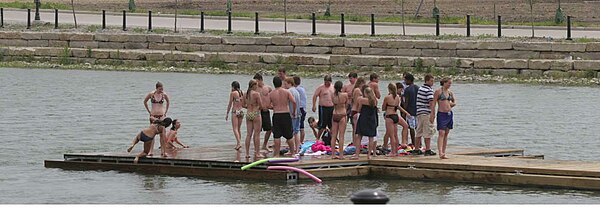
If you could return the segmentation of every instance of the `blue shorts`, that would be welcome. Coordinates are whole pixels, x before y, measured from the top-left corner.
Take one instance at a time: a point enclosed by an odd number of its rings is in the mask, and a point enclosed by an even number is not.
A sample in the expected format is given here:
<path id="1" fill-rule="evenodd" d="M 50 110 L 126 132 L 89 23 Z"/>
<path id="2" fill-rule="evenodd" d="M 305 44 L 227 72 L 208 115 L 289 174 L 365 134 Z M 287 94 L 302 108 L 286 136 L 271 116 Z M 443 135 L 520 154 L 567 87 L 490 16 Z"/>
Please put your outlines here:
<path id="1" fill-rule="evenodd" d="M 304 108 L 300 108 L 301 115 L 300 122 L 299 127 L 300 125 L 300 129 L 304 129 L 304 124 L 307 112 L 306 114 L 306 112 Z"/>
<path id="2" fill-rule="evenodd" d="M 293 135 L 295 135 L 299 133 L 300 132 L 301 122 L 301 118 L 292 118 L 292 129 Z"/>
<path id="3" fill-rule="evenodd" d="M 453 112 L 451 111 L 449 112 L 437 112 L 437 130 L 440 130 L 453 129 Z"/>

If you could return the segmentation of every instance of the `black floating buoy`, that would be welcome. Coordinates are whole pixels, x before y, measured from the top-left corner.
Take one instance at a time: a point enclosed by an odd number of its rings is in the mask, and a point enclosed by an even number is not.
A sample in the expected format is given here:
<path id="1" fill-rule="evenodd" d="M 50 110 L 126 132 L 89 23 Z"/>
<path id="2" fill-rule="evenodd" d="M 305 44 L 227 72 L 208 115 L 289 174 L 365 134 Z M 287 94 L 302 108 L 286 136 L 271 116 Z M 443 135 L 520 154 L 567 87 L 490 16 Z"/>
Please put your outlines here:
<path id="1" fill-rule="evenodd" d="M 389 200 L 385 193 L 377 190 L 363 190 L 352 194 L 351 199 L 351 201 L 355 204 L 386 204 Z"/>

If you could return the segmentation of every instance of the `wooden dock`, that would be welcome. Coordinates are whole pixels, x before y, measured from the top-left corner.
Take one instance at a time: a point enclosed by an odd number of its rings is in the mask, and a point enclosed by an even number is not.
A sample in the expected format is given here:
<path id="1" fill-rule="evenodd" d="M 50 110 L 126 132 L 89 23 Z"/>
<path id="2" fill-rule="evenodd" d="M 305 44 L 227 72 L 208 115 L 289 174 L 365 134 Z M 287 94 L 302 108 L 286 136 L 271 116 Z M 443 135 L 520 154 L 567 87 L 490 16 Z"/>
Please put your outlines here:
<path id="1" fill-rule="evenodd" d="M 304 169 L 325 181 L 329 178 L 354 177 L 387 177 L 422 180 L 433 180 L 490 184 L 571 188 L 577 189 L 600 190 L 600 163 L 594 162 L 542 160 L 543 156 L 526 156 L 523 149 L 498 149 L 459 147 L 448 147 L 450 159 L 441 160 L 436 156 L 404 156 L 391 158 L 383 156 L 378 156 L 368 161 L 365 154 L 358 160 L 331 160 L 329 156 L 303 156 L 300 161 L 291 163 L 263 164 L 244 171 L 239 168 L 253 161 L 242 159 L 242 154 L 232 150 L 228 147 L 215 147 L 184 149 L 170 152 L 171 158 L 150 157 L 141 159 L 138 164 L 133 164 L 135 153 L 117 152 L 64 154 L 64 160 L 45 160 L 45 168 L 60 168 L 70 170 L 113 170 L 146 174 L 159 174 L 164 175 L 243 179 L 294 181 L 307 178 L 294 172 L 266 170 L 269 165 L 280 165 L 291 166 Z"/>

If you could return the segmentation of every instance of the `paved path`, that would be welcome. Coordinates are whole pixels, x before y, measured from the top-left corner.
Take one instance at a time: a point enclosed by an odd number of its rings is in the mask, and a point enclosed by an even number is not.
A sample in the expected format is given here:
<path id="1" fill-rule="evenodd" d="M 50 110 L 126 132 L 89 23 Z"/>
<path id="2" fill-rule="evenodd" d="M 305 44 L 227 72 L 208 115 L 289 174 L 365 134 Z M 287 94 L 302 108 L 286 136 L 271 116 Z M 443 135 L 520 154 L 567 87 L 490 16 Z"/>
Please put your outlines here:
<path id="1" fill-rule="evenodd" d="M 27 21 L 26 10 L 4 10 L 4 18 L 7 23 L 16 22 L 23 24 Z M 566 38 L 566 30 L 562 29 L 536 28 L 535 33 L 536 37 L 552 37 L 558 39 L 562 39 Z M 311 34 L 311 23 L 306 21 L 294 21 L 288 23 L 288 32 L 292 32 L 300 34 Z M 325 21 L 317 21 L 317 33 L 338 35 L 340 32 L 340 27 L 339 23 L 328 23 Z M 101 25 L 101 14 L 79 13 L 77 17 L 78 24 L 83 25 Z M 423 26 L 406 26 L 406 35 L 435 35 L 435 26 Z M 260 23 L 260 31 L 277 32 L 284 32 L 284 23 L 280 21 L 261 20 Z M 227 30 L 227 20 L 219 18 L 215 19 L 205 19 L 205 29 L 210 30 Z M 232 26 L 233 31 L 254 31 L 254 20 L 246 20 L 234 19 Z M 200 22 L 199 17 L 193 18 L 188 17 L 178 18 L 178 28 L 192 29 L 194 28 L 199 29 Z M 148 23 L 148 16 L 130 15 L 127 18 L 127 27 L 147 27 Z M 153 16 L 153 28 L 168 28 L 172 29 L 174 26 L 174 17 L 161 17 Z M 370 25 L 360 24 L 346 24 L 346 34 L 370 34 Z M 397 25 L 391 25 L 388 24 L 376 26 L 376 34 L 402 34 L 402 27 Z M 502 36 L 518 37 L 516 36 L 531 37 L 531 30 L 523 28 L 515 29 L 502 28 Z M 584 37 L 593 38 L 600 38 L 600 31 L 596 30 L 572 30 L 572 38 L 579 38 Z M 493 27 L 479 27 L 471 28 L 471 35 L 476 36 L 484 34 L 497 35 L 497 29 Z M 447 26 L 441 26 L 441 34 L 454 34 L 465 35 L 467 29 Z M 122 15 L 107 14 L 107 26 L 122 26 Z M 59 16 L 59 23 L 64 24 L 73 24 L 73 18 L 72 14 L 62 10 Z M 41 12 L 40 15 L 42 21 L 54 23 L 54 12 Z M 34 15 L 32 11 L 32 20 Z"/>

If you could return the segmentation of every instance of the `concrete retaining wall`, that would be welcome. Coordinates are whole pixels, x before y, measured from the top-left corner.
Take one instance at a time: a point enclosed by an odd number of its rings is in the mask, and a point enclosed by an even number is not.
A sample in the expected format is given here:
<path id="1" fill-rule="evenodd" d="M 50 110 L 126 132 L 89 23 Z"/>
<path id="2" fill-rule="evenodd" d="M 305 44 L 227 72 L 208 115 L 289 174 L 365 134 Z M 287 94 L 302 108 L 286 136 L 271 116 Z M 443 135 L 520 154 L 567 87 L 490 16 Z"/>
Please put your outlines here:
<path id="1" fill-rule="evenodd" d="M 100 48 L 109 49 L 137 49 L 174 50 L 188 52 L 196 51 L 217 52 L 245 52 L 278 53 L 322 54 L 345 55 L 409 56 L 416 57 L 439 57 L 525 59 L 563 59 L 567 58 L 587 60 L 600 60 L 600 42 L 580 43 L 521 42 L 507 40 L 494 42 L 472 41 L 414 40 L 392 40 L 333 38 L 322 38 L 288 37 L 284 36 L 266 37 L 207 36 L 199 34 L 197 36 L 191 35 L 130 34 L 86 33 L 61 33 L 6 31 L 0 31 L 0 46 L 40 47 Z"/>

